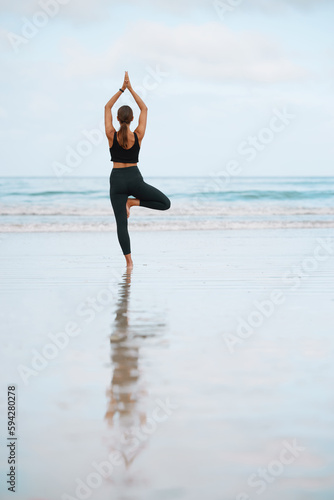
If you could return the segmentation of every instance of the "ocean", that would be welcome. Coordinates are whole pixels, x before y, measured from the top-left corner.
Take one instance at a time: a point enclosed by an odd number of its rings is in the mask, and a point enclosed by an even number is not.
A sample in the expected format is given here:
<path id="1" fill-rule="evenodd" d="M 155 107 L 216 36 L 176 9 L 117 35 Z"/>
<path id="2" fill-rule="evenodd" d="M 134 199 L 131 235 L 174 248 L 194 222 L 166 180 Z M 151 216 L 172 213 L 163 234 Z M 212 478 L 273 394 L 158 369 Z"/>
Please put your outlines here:
<path id="1" fill-rule="evenodd" d="M 171 199 L 171 209 L 164 212 L 135 207 L 131 209 L 129 224 L 131 230 L 243 229 L 300 228 L 334 228 L 334 177 L 259 177 L 255 178 L 237 177 L 228 180 L 218 177 L 146 177 L 143 173 L 145 181 L 163 191 Z M 109 174 L 105 177 L 88 177 L 84 178 L 68 177 L 0 177 L 0 232 L 89 231 L 106 231 L 115 230 L 115 222 L 109 198 Z"/>

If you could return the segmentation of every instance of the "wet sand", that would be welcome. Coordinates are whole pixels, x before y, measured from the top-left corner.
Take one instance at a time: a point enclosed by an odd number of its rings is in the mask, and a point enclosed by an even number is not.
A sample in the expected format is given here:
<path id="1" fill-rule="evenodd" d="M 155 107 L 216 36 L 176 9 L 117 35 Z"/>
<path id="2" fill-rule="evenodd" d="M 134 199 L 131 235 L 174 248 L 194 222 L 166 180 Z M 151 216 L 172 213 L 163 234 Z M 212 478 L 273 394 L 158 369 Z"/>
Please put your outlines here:
<path id="1" fill-rule="evenodd" d="M 1 236 L 1 365 L 2 425 L 1 478 L 8 473 L 6 444 L 6 385 L 17 384 L 17 495 L 0 486 L 1 499 L 37 500 L 76 499 L 109 500 L 255 500 L 328 500 L 333 498 L 334 401 L 333 397 L 334 243 L 328 240 L 328 230 L 188 231 L 132 232 L 133 272 L 126 272 L 115 233 L 8 233 Z"/>

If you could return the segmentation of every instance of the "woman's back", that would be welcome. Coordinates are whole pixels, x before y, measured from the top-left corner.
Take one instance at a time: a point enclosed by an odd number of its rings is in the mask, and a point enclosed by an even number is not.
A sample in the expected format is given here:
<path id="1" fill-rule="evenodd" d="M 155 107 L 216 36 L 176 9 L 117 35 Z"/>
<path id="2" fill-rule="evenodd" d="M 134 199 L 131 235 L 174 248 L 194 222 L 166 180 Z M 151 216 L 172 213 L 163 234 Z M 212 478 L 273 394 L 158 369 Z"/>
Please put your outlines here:
<path id="1" fill-rule="evenodd" d="M 111 161 L 119 163 L 137 163 L 139 160 L 139 156 L 140 146 L 138 136 L 136 132 L 130 132 L 128 135 L 127 148 L 122 147 L 118 139 L 118 134 L 115 130 L 112 146 L 110 147 Z M 132 137 L 129 136 L 132 135 Z"/>

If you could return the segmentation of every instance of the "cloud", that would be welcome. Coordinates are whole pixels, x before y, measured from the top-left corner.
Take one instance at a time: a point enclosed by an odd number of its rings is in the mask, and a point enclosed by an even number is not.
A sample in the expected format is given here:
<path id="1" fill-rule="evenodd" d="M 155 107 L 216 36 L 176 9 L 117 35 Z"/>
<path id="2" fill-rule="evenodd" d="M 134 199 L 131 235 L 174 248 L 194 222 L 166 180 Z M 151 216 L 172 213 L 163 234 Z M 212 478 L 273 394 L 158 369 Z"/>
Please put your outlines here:
<path id="1" fill-rule="evenodd" d="M 2 107 L 0 107 L 0 118 L 6 118 L 8 117 L 8 113 L 6 109 Z"/>
<path id="2" fill-rule="evenodd" d="M 324 6 L 330 6 L 333 2 L 330 0 L 248 0 L 247 4 L 250 8 L 259 9 L 269 12 L 271 10 L 281 10 L 290 7 L 297 8 L 302 10 L 307 9 L 316 8 Z"/>
<path id="3" fill-rule="evenodd" d="M 90 21 L 103 19 L 109 6 L 113 6 L 115 9 L 119 5 L 117 1 L 113 0 L 111 2 L 107 0 L 37 0 L 33 1 L 21 0 L 17 0 L 14 2 L 11 0 L 1 0 L 1 12 L 2 16 L 6 15 L 23 16 L 31 17 L 39 11 L 51 12 L 50 17 L 55 17 L 59 15 L 63 17 L 71 17 L 75 20 L 83 20 Z"/>
<path id="4" fill-rule="evenodd" d="M 30 93 L 30 99 L 27 108 L 28 112 L 29 111 L 33 114 L 35 118 L 44 118 L 49 116 L 53 113 L 57 111 L 59 106 L 57 106 L 56 101 L 49 96 L 45 93 L 35 92 Z"/>
<path id="5" fill-rule="evenodd" d="M 32 16 L 38 11 L 42 9 L 42 5 L 58 3 L 60 15 L 65 18 L 69 18 L 76 22 L 86 22 L 99 21 L 108 17 L 112 19 L 113 13 L 119 9 L 120 5 L 119 0 L 58 0 L 38 0 L 34 1 L 20 0 L 1 0 L 1 5 L 2 15 L 8 14 L 18 16 Z M 226 5 L 236 5 L 236 0 L 210 0 L 206 2 L 202 0 L 159 0 L 158 2 L 154 0 L 141 0 L 140 7 L 142 9 L 146 7 L 151 11 L 162 12 L 170 12 L 182 16 L 189 15 L 190 12 L 211 9 L 214 13 L 214 5 L 215 1 L 220 1 Z M 317 8 L 324 6 L 332 6 L 332 0 L 240 0 L 240 4 L 236 8 L 241 8 L 245 10 L 259 10 L 263 13 L 269 14 L 281 12 L 283 14 L 289 8 L 293 7 L 301 10 Z M 138 0 L 124 0 L 120 3 L 122 8 L 138 7 Z"/>
<path id="6" fill-rule="evenodd" d="M 307 77 L 308 71 L 292 61 L 275 40 L 251 31 L 234 32 L 217 21 L 200 25 L 182 24 L 175 26 L 167 26 L 159 23 L 146 21 L 139 21 L 128 25 L 126 29 L 103 54 L 90 51 L 73 39 L 63 39 L 62 48 L 67 61 L 63 71 L 66 78 L 110 75 L 111 68 L 116 72 L 133 67 L 159 67 L 163 71 L 189 79 L 209 82 L 244 81 L 268 83 L 292 81 Z"/>

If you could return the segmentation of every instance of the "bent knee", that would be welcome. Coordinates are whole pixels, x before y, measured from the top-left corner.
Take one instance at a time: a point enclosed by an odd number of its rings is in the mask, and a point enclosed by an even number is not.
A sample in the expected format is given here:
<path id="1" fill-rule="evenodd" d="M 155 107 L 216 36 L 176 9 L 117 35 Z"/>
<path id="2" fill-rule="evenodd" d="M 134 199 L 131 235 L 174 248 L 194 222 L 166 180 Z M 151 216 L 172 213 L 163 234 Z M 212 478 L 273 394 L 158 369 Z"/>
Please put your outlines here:
<path id="1" fill-rule="evenodd" d="M 168 210 L 171 206 L 171 202 L 169 198 L 167 197 L 166 197 L 164 205 L 164 210 Z"/>

